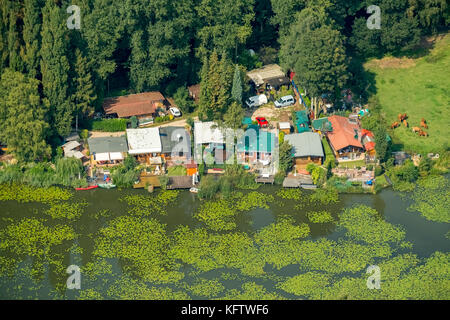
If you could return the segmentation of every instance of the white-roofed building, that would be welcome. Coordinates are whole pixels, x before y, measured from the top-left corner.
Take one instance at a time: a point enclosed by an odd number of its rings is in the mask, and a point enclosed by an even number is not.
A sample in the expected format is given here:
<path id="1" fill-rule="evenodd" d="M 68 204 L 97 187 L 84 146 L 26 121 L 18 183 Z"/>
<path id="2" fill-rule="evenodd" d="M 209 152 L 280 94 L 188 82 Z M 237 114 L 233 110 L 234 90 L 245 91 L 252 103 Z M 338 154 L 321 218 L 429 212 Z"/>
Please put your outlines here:
<path id="1" fill-rule="evenodd" d="M 131 155 L 137 156 L 138 161 L 142 163 L 150 163 L 150 158 L 155 157 L 160 155 L 162 151 L 162 146 L 160 137 L 159 128 L 144 128 L 142 129 L 127 129 L 128 153 Z"/>
<path id="2" fill-rule="evenodd" d="M 233 156 L 231 154 L 227 154 L 226 145 L 227 144 L 226 137 L 226 133 L 230 133 L 230 137 L 234 137 L 231 135 L 234 130 L 230 129 L 219 128 L 216 122 L 194 122 L 194 131 L 195 157 L 197 162 L 200 163 L 199 154 L 202 150 L 201 146 L 205 146 L 203 154 L 203 160 L 208 163 L 209 161 L 213 161 L 218 164 L 224 163 L 229 156 Z"/>
<path id="3" fill-rule="evenodd" d="M 217 123 L 210 121 L 212 122 L 194 122 L 194 141 L 196 145 L 201 144 L 209 144 L 213 143 L 217 144 L 221 144 L 225 143 L 224 135 L 221 129 L 217 125 Z"/>

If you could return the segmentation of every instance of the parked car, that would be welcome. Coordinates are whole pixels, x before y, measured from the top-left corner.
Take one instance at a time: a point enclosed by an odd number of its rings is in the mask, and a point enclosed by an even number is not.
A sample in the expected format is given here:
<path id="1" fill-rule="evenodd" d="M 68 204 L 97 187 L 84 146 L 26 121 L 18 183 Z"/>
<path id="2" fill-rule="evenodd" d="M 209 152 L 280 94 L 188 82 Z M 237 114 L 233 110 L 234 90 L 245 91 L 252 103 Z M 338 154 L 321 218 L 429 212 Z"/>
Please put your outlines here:
<path id="1" fill-rule="evenodd" d="M 277 106 L 277 108 L 289 106 L 294 104 L 295 102 L 295 100 L 293 96 L 291 95 L 286 96 L 282 97 L 274 102 L 276 108 Z"/>
<path id="2" fill-rule="evenodd" d="M 256 120 L 258 124 L 261 128 L 266 127 L 269 125 L 268 121 L 263 117 L 256 117 Z"/>
<path id="3" fill-rule="evenodd" d="M 175 117 L 179 117 L 181 116 L 181 112 L 178 108 L 174 107 L 170 107 L 169 110 L 171 114 Z"/>
<path id="4" fill-rule="evenodd" d="M 268 103 L 268 101 L 266 95 L 262 94 L 261 95 L 255 96 L 248 98 L 245 102 L 246 105 L 250 108 L 258 107 L 267 103 Z"/>

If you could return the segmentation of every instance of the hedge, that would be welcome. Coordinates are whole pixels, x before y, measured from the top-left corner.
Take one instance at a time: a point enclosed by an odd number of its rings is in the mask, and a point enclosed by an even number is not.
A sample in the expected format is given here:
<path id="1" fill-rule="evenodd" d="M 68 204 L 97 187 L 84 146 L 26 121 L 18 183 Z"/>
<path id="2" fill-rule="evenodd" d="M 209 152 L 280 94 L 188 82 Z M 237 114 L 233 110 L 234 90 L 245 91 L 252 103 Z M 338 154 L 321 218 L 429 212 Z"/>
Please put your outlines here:
<path id="1" fill-rule="evenodd" d="M 129 120 L 127 119 L 105 119 L 101 120 L 93 120 L 91 126 L 93 131 L 114 132 L 126 131 Z"/>

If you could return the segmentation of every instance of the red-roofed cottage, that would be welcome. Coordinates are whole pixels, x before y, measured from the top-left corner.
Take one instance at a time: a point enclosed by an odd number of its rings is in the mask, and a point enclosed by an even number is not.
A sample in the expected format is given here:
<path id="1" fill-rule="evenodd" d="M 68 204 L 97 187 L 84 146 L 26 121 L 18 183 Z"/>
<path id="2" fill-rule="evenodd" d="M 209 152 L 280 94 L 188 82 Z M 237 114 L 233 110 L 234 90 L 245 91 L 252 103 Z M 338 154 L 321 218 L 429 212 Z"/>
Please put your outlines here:
<path id="1" fill-rule="evenodd" d="M 158 106 L 162 108 L 165 100 L 164 96 L 159 92 L 147 92 L 143 93 L 104 99 L 103 108 L 106 114 L 116 114 L 120 118 L 128 118 L 135 116 L 140 119 L 155 117 L 157 112 Z"/>
<path id="2" fill-rule="evenodd" d="M 338 161 L 349 160 L 355 160 L 364 159 L 364 148 L 361 142 L 361 128 L 357 122 L 345 117 L 334 115 L 328 118 L 332 125 L 333 131 L 325 134 Z"/>

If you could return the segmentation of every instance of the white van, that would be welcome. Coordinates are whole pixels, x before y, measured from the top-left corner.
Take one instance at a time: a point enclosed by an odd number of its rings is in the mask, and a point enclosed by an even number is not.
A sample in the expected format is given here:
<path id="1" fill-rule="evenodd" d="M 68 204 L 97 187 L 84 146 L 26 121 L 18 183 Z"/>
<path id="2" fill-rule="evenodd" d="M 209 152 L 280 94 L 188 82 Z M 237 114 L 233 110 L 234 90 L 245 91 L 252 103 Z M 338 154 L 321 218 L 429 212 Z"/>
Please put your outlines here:
<path id="1" fill-rule="evenodd" d="M 275 101 L 274 103 L 276 108 L 278 108 L 293 105 L 295 102 L 295 100 L 293 96 L 292 95 L 288 95 L 288 96 L 281 97 L 280 99 Z"/>
<path id="2" fill-rule="evenodd" d="M 251 97 L 246 100 L 245 103 L 249 108 L 258 107 L 267 103 L 268 103 L 268 99 L 267 99 L 266 95 L 262 94 L 260 95 Z"/>

